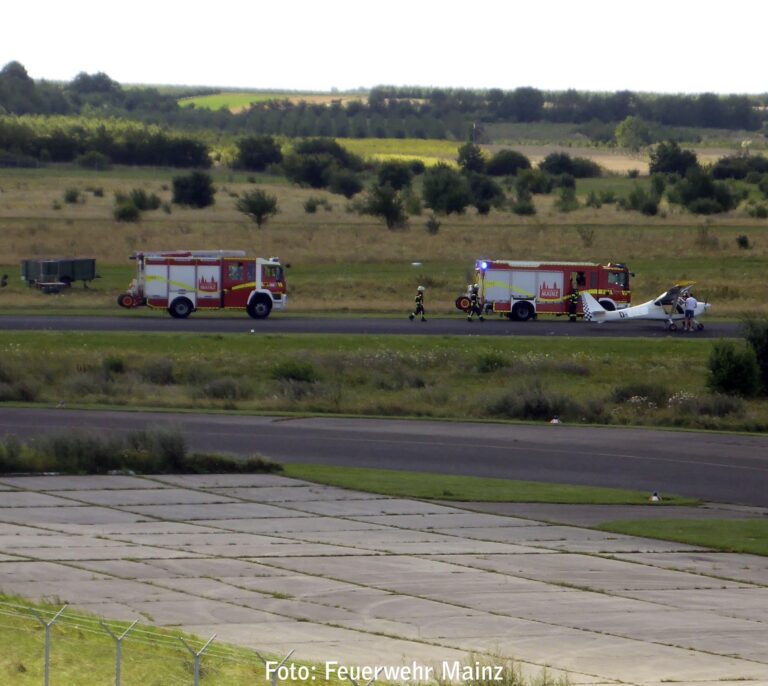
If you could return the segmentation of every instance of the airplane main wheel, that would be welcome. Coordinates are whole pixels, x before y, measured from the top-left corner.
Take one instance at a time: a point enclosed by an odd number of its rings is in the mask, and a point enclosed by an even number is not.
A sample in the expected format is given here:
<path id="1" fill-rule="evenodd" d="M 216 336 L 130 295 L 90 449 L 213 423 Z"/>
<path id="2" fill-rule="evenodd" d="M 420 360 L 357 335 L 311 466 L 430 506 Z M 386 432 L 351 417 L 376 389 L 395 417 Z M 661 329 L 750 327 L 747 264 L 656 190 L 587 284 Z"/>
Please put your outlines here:
<path id="1" fill-rule="evenodd" d="M 701 323 L 697 323 L 696 328 L 697 331 L 701 331 L 704 329 L 704 325 Z"/>
<path id="2" fill-rule="evenodd" d="M 672 323 L 668 325 L 668 330 L 671 331 L 676 331 L 677 329 L 677 325 L 674 323 Z"/>

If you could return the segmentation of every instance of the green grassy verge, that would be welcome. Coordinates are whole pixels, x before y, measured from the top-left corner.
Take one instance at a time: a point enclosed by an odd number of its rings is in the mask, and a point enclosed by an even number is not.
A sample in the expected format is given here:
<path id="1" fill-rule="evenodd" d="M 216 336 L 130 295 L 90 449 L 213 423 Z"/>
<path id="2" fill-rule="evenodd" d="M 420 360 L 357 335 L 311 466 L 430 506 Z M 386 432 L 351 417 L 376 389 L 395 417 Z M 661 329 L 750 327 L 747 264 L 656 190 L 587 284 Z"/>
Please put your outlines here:
<path id="1" fill-rule="evenodd" d="M 84 685 L 115 683 L 115 642 L 105 631 L 98 617 L 67 609 L 52 627 L 50 661 L 51 684 Z M 180 639 L 196 651 L 201 649 L 207 639 L 173 630 L 161 629 L 138 623 L 123 641 L 121 668 L 122 683 L 146 686 L 164 686 L 193 683 L 193 658 Z M 0 594 L 0 639 L 4 648 L 0 653 L 0 683 L 9 686 L 37 686 L 43 682 L 44 662 L 43 658 L 44 632 L 33 611 L 37 612 L 45 621 L 50 621 L 62 605 L 34 603 Z M 268 686 L 265 666 L 256 651 L 213 641 L 202 657 L 200 664 L 200 686 Z M 513 660 L 472 653 L 465 665 L 497 665 L 502 668 L 500 678 L 473 680 L 474 686 L 569 686 L 566 678 L 553 678 L 545 669 L 537 676 L 526 678 Z M 294 673 L 288 683 L 298 685 L 321 684 L 325 686 L 342 686 L 351 682 L 337 677 L 326 679 L 325 665 L 291 659 L 287 664 L 294 667 Z M 119 636 L 130 627 L 127 622 L 106 621 L 107 625 L 113 633 Z M 265 654 L 264 659 L 278 662 L 284 657 Z M 397 666 L 401 661 L 395 660 L 391 666 Z M 439 686 L 443 680 L 431 682 Z M 303 666 L 307 677 L 303 679 Z"/>
<path id="2" fill-rule="evenodd" d="M 597 527 L 605 531 L 698 545 L 726 552 L 745 553 L 768 556 L 768 520 L 667 520 L 662 519 L 637 521 L 632 520 L 607 522 Z"/>
<path id="3" fill-rule="evenodd" d="M 51 684 L 109 684 L 115 681 L 115 643 L 102 627 L 99 618 L 67 609 L 51 628 Z M 121 668 L 122 683 L 146 686 L 167 686 L 171 684 L 192 684 L 193 659 L 181 642 L 182 637 L 194 650 L 199 650 L 207 639 L 176 631 L 160 629 L 139 623 L 124 640 Z M 44 631 L 31 610 L 36 611 L 48 622 L 63 604 L 34 604 L 18 598 L 0 595 L 0 639 L 4 647 L 0 654 L 0 683 L 10 686 L 37 686 L 43 682 L 43 663 Z M 201 659 L 201 684 L 211 686 L 236 686 L 268 684 L 263 664 L 254 651 L 214 642 Z M 108 621 L 107 625 L 118 636 L 128 628 L 130 623 Z"/>
<path id="4" fill-rule="evenodd" d="M 452 501 L 503 502 L 576 504 L 644 505 L 648 503 L 648 493 L 622 489 L 581 486 L 489 478 L 363 468 L 353 468 L 305 464 L 284 465 L 283 475 L 328 485 L 391 496 Z M 672 495 L 665 498 L 665 505 L 697 505 L 698 500 Z"/>
<path id="5" fill-rule="evenodd" d="M 181 336 L 170 334 L 87 332 L 0 332 L 0 402 L 59 404 L 104 407 L 239 411 L 245 413 L 309 413 L 366 416 L 494 420 L 548 421 L 556 414 L 566 423 L 585 424 L 664 426 L 701 429 L 766 431 L 767 400 L 713 395 L 706 389 L 708 357 L 714 342 L 706 339 L 590 339 L 503 337 L 488 338 L 419 336 L 249 335 L 251 324 L 243 320 L 242 333 Z"/>

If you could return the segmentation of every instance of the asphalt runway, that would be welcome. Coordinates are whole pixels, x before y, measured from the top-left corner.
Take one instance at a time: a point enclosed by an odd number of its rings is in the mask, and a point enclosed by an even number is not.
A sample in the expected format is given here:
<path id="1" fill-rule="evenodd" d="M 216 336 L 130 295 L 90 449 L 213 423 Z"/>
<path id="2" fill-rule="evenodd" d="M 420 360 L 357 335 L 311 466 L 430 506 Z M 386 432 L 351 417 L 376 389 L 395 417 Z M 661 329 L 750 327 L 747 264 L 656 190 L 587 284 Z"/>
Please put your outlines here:
<path id="1" fill-rule="evenodd" d="M 411 322 L 407 318 L 361 317 L 350 318 L 304 317 L 276 314 L 265 320 L 254 320 L 247 317 L 237 318 L 193 315 L 186 320 L 176 320 L 163 313 L 147 314 L 127 313 L 123 316 L 0 316 L 0 330 L 51 331 L 122 331 L 172 333 L 186 332 L 205 333 L 291 334 L 424 335 L 542 336 L 588 337 L 703 338 L 730 338 L 739 336 L 739 324 L 735 322 L 706 322 L 704 331 L 688 333 L 680 331 L 670 332 L 665 329 L 661 321 L 638 321 L 595 324 L 582 321 L 570 322 L 565 318 L 543 317 L 535 321 L 517 322 L 496 318 L 470 322 L 460 316 L 449 318 L 431 318 L 425 322 L 417 321 Z"/>
<path id="2" fill-rule="evenodd" d="M 623 428 L 603 428 L 560 425 L 516 425 L 423 421 L 327 418 L 287 418 L 195 414 L 0 408 L 0 435 L 14 434 L 26 439 L 48 432 L 65 432 L 81 429 L 106 433 L 141 430 L 151 427 L 172 427 L 184 433 L 192 450 L 248 455 L 259 454 L 277 461 L 343 465 L 612 487 L 675 493 L 710 501 L 768 507 L 768 437 L 697 432 L 681 432 Z"/>

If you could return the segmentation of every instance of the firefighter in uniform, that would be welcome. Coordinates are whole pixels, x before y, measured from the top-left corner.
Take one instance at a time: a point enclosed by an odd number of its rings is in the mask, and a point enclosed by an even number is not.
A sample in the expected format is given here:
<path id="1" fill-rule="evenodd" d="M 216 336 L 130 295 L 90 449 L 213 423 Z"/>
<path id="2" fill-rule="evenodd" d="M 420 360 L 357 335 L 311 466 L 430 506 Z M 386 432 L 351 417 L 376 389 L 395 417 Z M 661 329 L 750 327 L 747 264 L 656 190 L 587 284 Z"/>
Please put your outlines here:
<path id="1" fill-rule="evenodd" d="M 577 288 L 573 287 L 570 294 L 569 294 L 566 299 L 568 307 L 569 321 L 573 322 L 577 321 L 577 310 L 580 298 L 580 296 Z"/>
<path id="2" fill-rule="evenodd" d="M 424 302 L 424 294 L 425 288 L 422 286 L 418 286 L 417 291 L 415 298 L 415 310 L 409 315 L 409 319 L 412 321 L 419 315 L 421 315 L 421 320 L 422 322 L 426 321 L 425 315 Z"/>
<path id="3" fill-rule="evenodd" d="M 470 290 L 469 296 L 470 300 L 470 307 L 469 314 L 467 318 L 468 321 L 472 321 L 473 315 L 477 315 L 480 322 L 484 321 L 484 318 L 482 314 L 482 310 L 479 297 L 479 288 L 478 284 L 473 284 Z"/>

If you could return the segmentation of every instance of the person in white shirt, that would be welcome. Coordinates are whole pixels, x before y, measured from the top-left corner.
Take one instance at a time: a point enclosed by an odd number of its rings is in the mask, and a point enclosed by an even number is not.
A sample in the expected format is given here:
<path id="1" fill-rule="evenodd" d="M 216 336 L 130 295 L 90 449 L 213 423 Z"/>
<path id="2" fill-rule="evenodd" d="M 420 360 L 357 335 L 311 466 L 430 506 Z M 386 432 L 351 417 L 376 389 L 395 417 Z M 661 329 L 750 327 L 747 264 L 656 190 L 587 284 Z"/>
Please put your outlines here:
<path id="1" fill-rule="evenodd" d="M 683 330 L 692 331 L 693 329 L 694 315 L 698 302 L 691 292 L 689 293 L 684 302 L 684 321 Z"/>

